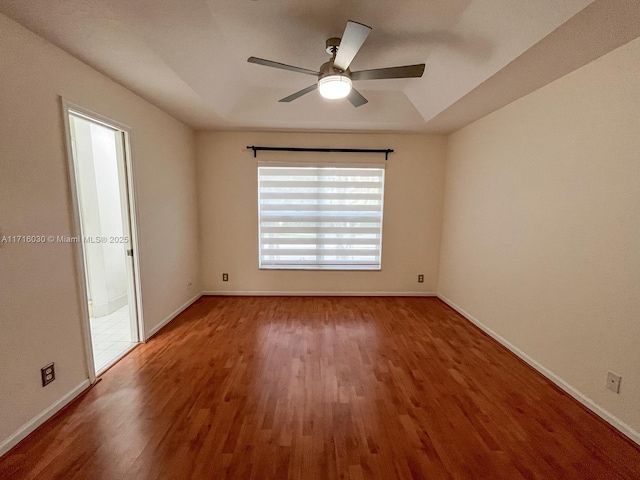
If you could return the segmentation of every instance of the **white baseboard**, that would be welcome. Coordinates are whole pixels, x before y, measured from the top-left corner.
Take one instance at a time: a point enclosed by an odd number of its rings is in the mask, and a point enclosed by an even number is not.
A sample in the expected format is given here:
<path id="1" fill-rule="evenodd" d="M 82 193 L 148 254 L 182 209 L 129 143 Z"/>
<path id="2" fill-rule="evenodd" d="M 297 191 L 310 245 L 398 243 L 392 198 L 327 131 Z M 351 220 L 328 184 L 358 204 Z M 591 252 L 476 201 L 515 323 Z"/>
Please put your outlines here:
<path id="1" fill-rule="evenodd" d="M 92 304 L 93 308 L 93 316 L 97 318 L 98 317 L 106 316 L 127 305 L 128 301 L 128 296 L 125 292 L 125 294 L 112 300 L 107 303 L 103 304 Z"/>
<path id="2" fill-rule="evenodd" d="M 149 339 L 154 335 L 161 329 L 181 313 L 199 299 L 203 294 L 199 292 L 198 294 L 181 306 L 169 315 L 156 326 L 149 331 L 146 335 L 145 342 Z"/>
<path id="3" fill-rule="evenodd" d="M 497 333 L 485 325 L 476 318 L 455 304 L 441 293 L 436 296 L 468 320 L 539 372 L 565 392 L 571 396 L 634 442 L 640 445 L 640 433 L 572 386 L 560 377 L 542 365 Z"/>
<path id="4" fill-rule="evenodd" d="M 378 296 L 411 297 L 434 297 L 438 295 L 434 292 L 356 292 L 334 291 L 204 291 L 201 295 L 222 296 L 361 296 L 374 297 Z"/>
<path id="5" fill-rule="evenodd" d="M 0 443 L 0 456 L 2 456 L 40 426 L 73 400 L 91 385 L 89 380 L 86 379 L 62 397 L 21 427 L 6 439 Z"/>

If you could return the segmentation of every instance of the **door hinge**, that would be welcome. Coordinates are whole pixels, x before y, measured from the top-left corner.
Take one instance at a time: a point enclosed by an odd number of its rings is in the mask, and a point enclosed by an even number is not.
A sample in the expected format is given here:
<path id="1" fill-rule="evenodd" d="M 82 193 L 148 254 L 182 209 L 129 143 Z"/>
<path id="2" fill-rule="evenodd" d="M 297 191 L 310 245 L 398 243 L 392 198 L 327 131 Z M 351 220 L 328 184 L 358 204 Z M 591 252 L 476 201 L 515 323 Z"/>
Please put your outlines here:
<path id="1" fill-rule="evenodd" d="M 133 257 L 133 249 L 127 249 L 127 256 Z"/>

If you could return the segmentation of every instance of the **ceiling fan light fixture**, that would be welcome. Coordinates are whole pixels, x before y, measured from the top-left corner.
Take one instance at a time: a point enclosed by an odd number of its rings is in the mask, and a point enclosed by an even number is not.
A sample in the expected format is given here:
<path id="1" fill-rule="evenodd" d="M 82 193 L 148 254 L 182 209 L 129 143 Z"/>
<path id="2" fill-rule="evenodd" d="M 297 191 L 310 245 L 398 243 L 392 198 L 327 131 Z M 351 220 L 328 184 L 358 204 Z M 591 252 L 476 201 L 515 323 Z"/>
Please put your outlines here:
<path id="1" fill-rule="evenodd" d="M 333 74 L 321 78 L 318 83 L 318 88 L 322 97 L 328 99 L 339 99 L 347 97 L 351 91 L 352 85 L 352 81 L 348 76 L 339 74 Z"/>

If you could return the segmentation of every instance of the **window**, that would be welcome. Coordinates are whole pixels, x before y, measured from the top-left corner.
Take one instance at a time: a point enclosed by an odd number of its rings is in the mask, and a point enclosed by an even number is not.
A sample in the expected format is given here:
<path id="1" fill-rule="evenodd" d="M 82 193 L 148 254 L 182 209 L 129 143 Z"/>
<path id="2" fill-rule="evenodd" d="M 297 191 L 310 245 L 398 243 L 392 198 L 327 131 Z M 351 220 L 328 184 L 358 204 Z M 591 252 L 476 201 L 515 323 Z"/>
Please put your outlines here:
<path id="1" fill-rule="evenodd" d="M 258 186 L 260 269 L 330 269 L 353 270 L 379 270 L 381 266 L 382 221 L 384 189 L 384 168 L 363 166 L 335 166 L 319 167 L 297 166 L 275 166 L 262 164 L 258 168 Z"/>

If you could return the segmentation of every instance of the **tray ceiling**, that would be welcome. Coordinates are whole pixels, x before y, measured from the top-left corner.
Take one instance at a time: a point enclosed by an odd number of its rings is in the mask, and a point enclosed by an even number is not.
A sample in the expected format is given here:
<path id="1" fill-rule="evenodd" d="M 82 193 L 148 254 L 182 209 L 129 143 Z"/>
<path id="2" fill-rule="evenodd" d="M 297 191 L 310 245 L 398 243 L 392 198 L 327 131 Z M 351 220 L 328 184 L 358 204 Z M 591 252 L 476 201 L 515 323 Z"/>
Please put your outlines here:
<path id="1" fill-rule="evenodd" d="M 83 0 L 0 0 L 0 11 L 194 128 L 203 129 L 237 128 L 372 131 L 452 131 L 528 93 L 640 35 L 640 2 L 627 0 L 466 0 L 354 1 L 326 0 L 322 2 L 263 0 L 105 0 L 98 2 Z M 313 77 L 246 63 L 250 55 L 315 70 L 329 58 L 323 46 L 327 37 L 340 36 L 348 19 L 369 25 L 374 29 L 350 68 L 357 70 L 426 62 L 425 76 L 418 79 L 359 81 L 355 85 L 370 101 L 356 110 L 347 100 L 327 101 L 315 92 L 286 105 L 277 100 L 314 83 Z"/>

